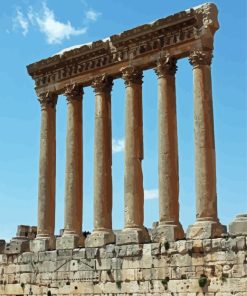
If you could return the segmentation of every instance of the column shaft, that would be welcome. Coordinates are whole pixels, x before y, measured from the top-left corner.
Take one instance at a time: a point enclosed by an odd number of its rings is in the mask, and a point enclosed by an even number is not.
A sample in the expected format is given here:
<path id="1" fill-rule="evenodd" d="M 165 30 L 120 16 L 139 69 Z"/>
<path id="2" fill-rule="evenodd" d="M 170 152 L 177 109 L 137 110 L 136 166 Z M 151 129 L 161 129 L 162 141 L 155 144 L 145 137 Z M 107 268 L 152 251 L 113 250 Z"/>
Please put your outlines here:
<path id="1" fill-rule="evenodd" d="M 216 169 L 215 152 L 214 129 L 213 107 L 212 96 L 211 69 L 210 65 L 211 61 L 211 53 L 210 56 L 205 56 L 203 60 L 198 61 L 198 55 L 191 58 L 191 62 L 193 66 L 194 102 L 194 126 L 195 148 L 196 192 L 196 206 L 197 212 L 196 214 L 197 220 L 208 220 L 217 221 L 217 205 L 216 182 Z"/>
<path id="2" fill-rule="evenodd" d="M 83 180 L 82 171 L 82 102 L 82 95 L 83 93 L 81 87 L 73 85 L 68 87 L 65 93 L 67 97 L 67 126 L 66 149 L 66 166 L 65 189 L 65 224 L 64 235 L 74 235 L 81 236 L 82 232 L 82 178 Z"/>
<path id="3" fill-rule="evenodd" d="M 86 247 L 100 247 L 115 242 L 115 236 L 112 230 L 112 139 L 111 116 L 111 99 L 112 79 L 103 75 L 95 78 L 92 83 L 95 93 L 95 127 L 94 150 L 94 232 L 86 239 Z"/>
<path id="4" fill-rule="evenodd" d="M 144 200 L 143 179 L 142 168 L 143 152 L 142 109 L 142 73 L 135 72 L 133 77 L 129 77 L 129 72 L 125 77 L 126 94 L 125 123 L 125 156 L 124 179 L 124 189 L 125 211 L 125 228 L 142 228 L 144 220 Z"/>
<path id="5" fill-rule="evenodd" d="M 123 233 L 117 237 L 117 244 L 145 242 L 149 240 L 149 235 L 143 225 L 144 219 L 144 200 L 143 177 L 142 169 L 143 151 L 143 130 L 142 107 L 142 72 L 132 66 L 130 66 L 122 69 L 123 79 L 125 80 L 126 94 L 125 123 L 125 154 L 124 177 L 124 196 L 125 228 Z"/>
<path id="6" fill-rule="evenodd" d="M 37 237 L 51 237 L 54 235 L 55 221 L 55 194 L 56 172 L 56 109 L 57 95 L 48 93 L 39 96 L 39 100 L 41 104 L 41 124 L 40 147 L 39 175 L 38 209 L 38 222 Z"/>
<path id="7" fill-rule="evenodd" d="M 217 212 L 216 174 L 216 163 L 215 152 L 214 129 L 213 106 L 212 96 L 211 66 L 212 55 L 211 51 L 194 50 L 190 56 L 190 62 L 193 66 L 194 99 L 194 126 L 195 148 L 195 165 L 196 187 L 196 218 L 198 223 L 188 229 L 187 236 L 192 238 L 199 235 L 204 238 L 220 236 L 225 229 L 219 222 Z M 205 231 L 198 232 L 198 226 Z"/>
<path id="8" fill-rule="evenodd" d="M 158 164 L 159 186 L 159 202 L 160 224 L 176 224 L 179 220 L 179 205 L 178 201 L 179 191 L 178 158 L 177 130 L 176 109 L 176 101 L 175 78 L 176 65 L 170 64 L 166 60 L 164 64 L 160 63 L 156 70 L 158 74 L 158 128 L 159 130 L 158 135 L 159 139 L 158 144 Z"/>
<path id="9" fill-rule="evenodd" d="M 184 233 L 179 221 L 179 181 L 178 158 L 177 124 L 176 107 L 176 89 L 175 82 L 176 60 L 168 56 L 159 60 L 155 70 L 158 77 L 158 157 L 158 169 L 159 191 L 159 224 L 157 236 L 157 240 L 161 240 L 164 236 L 168 240 L 172 240 L 179 239 L 184 237 Z"/>
<path id="10" fill-rule="evenodd" d="M 94 230 L 112 229 L 112 147 L 111 114 L 111 81 L 108 85 L 103 77 L 102 80 L 94 81 L 93 85 L 95 92 L 95 128 L 94 151 Z"/>

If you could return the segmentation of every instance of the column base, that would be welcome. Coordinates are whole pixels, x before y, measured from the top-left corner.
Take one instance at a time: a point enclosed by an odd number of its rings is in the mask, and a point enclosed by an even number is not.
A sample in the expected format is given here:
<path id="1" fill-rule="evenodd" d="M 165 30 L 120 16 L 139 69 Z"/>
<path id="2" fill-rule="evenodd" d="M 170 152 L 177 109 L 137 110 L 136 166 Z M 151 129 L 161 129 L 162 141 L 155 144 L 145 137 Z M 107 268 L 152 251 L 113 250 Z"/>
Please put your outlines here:
<path id="1" fill-rule="evenodd" d="M 232 235 L 236 236 L 240 236 L 242 235 L 247 236 L 247 214 L 239 214 L 241 215 L 237 215 L 233 222 L 229 224 L 229 234 Z"/>
<path id="2" fill-rule="evenodd" d="M 179 223 L 177 224 L 158 224 L 158 226 L 152 229 L 152 241 L 155 242 L 175 241 L 178 240 L 186 238 L 181 224 Z"/>
<path id="3" fill-rule="evenodd" d="M 53 250 L 55 249 L 56 241 L 54 236 L 50 237 L 39 237 L 39 236 L 34 239 L 35 240 L 30 241 L 30 251 L 33 252 L 37 252 L 44 251 Z"/>
<path id="4" fill-rule="evenodd" d="M 93 231 L 93 233 L 87 237 L 85 243 L 85 247 L 102 247 L 108 244 L 112 244 L 115 243 L 116 239 L 114 232 L 111 230 L 100 230 L 98 231 Z"/>
<path id="5" fill-rule="evenodd" d="M 63 234 L 63 236 L 56 239 L 56 249 L 60 250 L 63 249 L 74 249 L 80 247 L 84 247 L 85 238 L 82 234 L 81 236 L 74 234 Z"/>
<path id="6" fill-rule="evenodd" d="M 196 221 L 194 224 L 189 226 L 186 234 L 186 238 L 189 239 L 204 239 L 221 237 L 221 234 L 226 233 L 227 233 L 227 230 L 225 225 L 220 224 L 220 222 L 218 221 Z"/>
<path id="7" fill-rule="evenodd" d="M 148 230 L 143 227 L 144 228 L 126 228 L 120 232 L 116 234 L 116 245 L 135 244 L 143 243 L 147 243 L 150 242 L 150 237 L 148 231 Z"/>

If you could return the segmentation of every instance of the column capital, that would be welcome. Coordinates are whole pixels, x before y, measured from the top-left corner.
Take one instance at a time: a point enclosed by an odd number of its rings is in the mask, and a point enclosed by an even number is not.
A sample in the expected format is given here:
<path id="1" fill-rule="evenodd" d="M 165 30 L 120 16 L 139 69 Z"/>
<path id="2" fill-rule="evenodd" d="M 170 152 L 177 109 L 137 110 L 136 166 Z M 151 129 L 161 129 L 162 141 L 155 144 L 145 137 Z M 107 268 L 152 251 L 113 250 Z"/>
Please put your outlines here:
<path id="1" fill-rule="evenodd" d="M 93 87 L 94 91 L 96 94 L 102 92 L 111 92 L 113 84 L 113 80 L 112 77 L 108 76 L 105 74 L 97 76 L 93 79 L 91 86 Z"/>
<path id="2" fill-rule="evenodd" d="M 143 74 L 141 70 L 136 67 L 129 65 L 129 66 L 121 68 L 120 70 L 122 74 L 122 78 L 124 79 L 125 83 L 126 86 L 130 86 L 132 83 L 137 84 L 142 84 L 142 82 Z"/>
<path id="3" fill-rule="evenodd" d="M 170 56 L 164 56 L 166 57 L 162 57 L 157 61 L 157 65 L 155 69 L 154 68 L 156 75 L 157 73 L 158 78 L 165 77 L 166 75 L 170 75 L 174 76 L 177 70 L 177 64 L 176 66 L 177 61 L 176 59 Z"/>
<path id="4" fill-rule="evenodd" d="M 43 92 L 45 93 L 38 94 L 38 101 L 40 102 L 41 106 L 41 110 L 43 110 L 47 108 L 49 106 L 53 108 L 55 108 L 57 101 L 57 97 L 59 96 L 55 93 L 49 91 L 47 92 Z"/>
<path id="5" fill-rule="evenodd" d="M 196 49 L 190 52 L 189 61 L 191 65 L 195 68 L 201 65 L 211 65 L 212 59 L 213 57 L 212 50 L 204 50 Z"/>
<path id="6" fill-rule="evenodd" d="M 74 84 L 70 84 L 66 86 L 66 88 L 64 92 L 64 94 L 66 97 L 68 103 L 74 100 L 78 100 L 78 101 L 82 100 L 83 90 L 82 86 L 75 83 Z"/>

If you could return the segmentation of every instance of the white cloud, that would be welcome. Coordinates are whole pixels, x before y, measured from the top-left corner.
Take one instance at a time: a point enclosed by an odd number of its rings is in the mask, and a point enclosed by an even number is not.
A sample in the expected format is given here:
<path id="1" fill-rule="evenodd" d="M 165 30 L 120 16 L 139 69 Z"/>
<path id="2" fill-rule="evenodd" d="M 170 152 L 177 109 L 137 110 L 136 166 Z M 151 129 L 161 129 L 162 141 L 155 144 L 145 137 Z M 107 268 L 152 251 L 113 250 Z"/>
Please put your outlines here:
<path id="1" fill-rule="evenodd" d="M 112 142 L 112 152 L 115 153 L 122 152 L 124 149 L 124 139 L 113 139 Z"/>
<path id="2" fill-rule="evenodd" d="M 153 199 L 157 199 L 158 197 L 158 189 L 152 189 L 148 190 L 144 190 L 144 199 L 149 200 Z"/>
<path id="3" fill-rule="evenodd" d="M 72 25 L 70 21 L 65 22 L 59 21 L 53 10 L 48 7 L 44 1 L 43 6 L 39 12 L 33 10 L 32 6 L 29 7 L 27 13 L 25 14 L 19 9 L 16 10 L 16 15 L 13 20 L 14 28 L 20 27 L 24 36 L 28 33 L 30 26 L 34 26 L 38 27 L 39 31 L 45 35 L 48 44 L 58 44 L 67 39 L 71 39 L 71 36 L 75 36 L 85 34 L 87 30 L 86 25 L 80 28 L 76 28 Z M 87 21 L 96 21 L 101 13 L 97 12 L 92 9 L 87 9 L 85 13 Z"/>
<path id="4" fill-rule="evenodd" d="M 18 8 L 16 10 L 16 14 L 14 18 L 13 17 L 13 21 L 14 29 L 18 27 L 20 27 L 22 31 L 22 33 L 25 37 L 29 30 L 29 23 L 27 18 L 23 15 L 22 11 Z"/>
<path id="5" fill-rule="evenodd" d="M 57 20 L 56 19 L 54 12 L 47 7 L 45 3 L 43 3 L 43 11 L 41 15 L 36 14 L 35 19 L 41 32 L 45 34 L 47 42 L 50 44 L 55 44 L 60 43 L 65 39 L 70 39 L 71 36 L 80 35 L 86 33 L 87 28 L 83 28 L 79 29 L 74 28 L 69 21 L 66 23 L 61 22 Z M 29 18 L 32 19 L 32 15 L 30 15 Z"/>
<path id="6" fill-rule="evenodd" d="M 87 20 L 93 21 L 97 21 L 98 17 L 102 14 L 98 12 L 97 12 L 92 9 L 88 9 L 90 10 L 86 11 L 85 15 L 86 15 Z"/>

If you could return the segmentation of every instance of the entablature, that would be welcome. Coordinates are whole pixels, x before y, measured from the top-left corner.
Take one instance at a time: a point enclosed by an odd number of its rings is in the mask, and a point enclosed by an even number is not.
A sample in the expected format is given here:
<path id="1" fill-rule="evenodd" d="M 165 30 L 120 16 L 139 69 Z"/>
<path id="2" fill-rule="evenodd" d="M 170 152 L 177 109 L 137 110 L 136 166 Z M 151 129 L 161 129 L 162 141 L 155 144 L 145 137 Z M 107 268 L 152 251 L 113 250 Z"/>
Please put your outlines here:
<path id="1" fill-rule="evenodd" d="M 28 72 L 35 81 L 35 87 L 38 94 L 43 92 L 54 91 L 59 94 L 62 93 L 68 84 L 77 83 L 83 86 L 90 85 L 95 76 L 102 74 L 107 74 L 113 78 L 117 78 L 121 76 L 120 69 L 128 65 L 136 65 L 143 70 L 155 67 L 157 59 L 168 53 L 170 55 L 177 59 L 189 56 L 191 50 L 200 49 L 213 49 L 213 38 L 215 31 L 219 28 L 217 17 L 218 12 L 216 6 L 210 2 L 202 5 L 155 21 L 151 23 L 139 26 L 116 35 L 71 49 L 64 50 L 60 53 L 27 66 Z"/>

